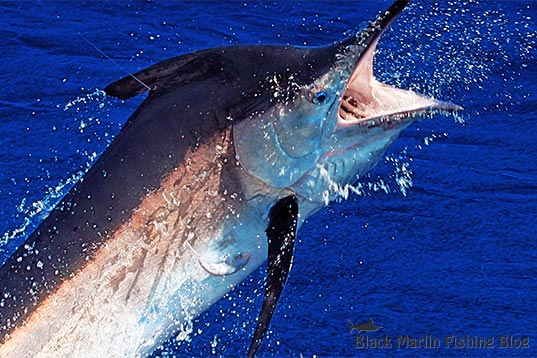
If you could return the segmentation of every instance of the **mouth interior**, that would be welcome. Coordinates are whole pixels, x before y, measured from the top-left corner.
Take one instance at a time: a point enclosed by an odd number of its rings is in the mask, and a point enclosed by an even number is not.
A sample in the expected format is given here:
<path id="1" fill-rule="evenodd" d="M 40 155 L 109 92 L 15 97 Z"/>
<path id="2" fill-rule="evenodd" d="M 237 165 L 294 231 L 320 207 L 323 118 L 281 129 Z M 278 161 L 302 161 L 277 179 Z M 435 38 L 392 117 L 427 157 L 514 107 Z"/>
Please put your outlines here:
<path id="1" fill-rule="evenodd" d="M 378 39 L 369 45 L 365 53 L 361 56 L 347 84 L 346 90 L 340 102 L 339 109 L 338 126 L 345 127 L 352 125 L 362 125 L 368 123 L 380 123 L 384 121 L 401 120 L 405 118 L 413 117 L 419 113 L 437 111 L 443 111 L 450 112 L 462 109 L 458 106 L 450 103 L 438 101 L 409 90 L 400 89 L 381 83 L 373 75 L 373 61 Z"/>

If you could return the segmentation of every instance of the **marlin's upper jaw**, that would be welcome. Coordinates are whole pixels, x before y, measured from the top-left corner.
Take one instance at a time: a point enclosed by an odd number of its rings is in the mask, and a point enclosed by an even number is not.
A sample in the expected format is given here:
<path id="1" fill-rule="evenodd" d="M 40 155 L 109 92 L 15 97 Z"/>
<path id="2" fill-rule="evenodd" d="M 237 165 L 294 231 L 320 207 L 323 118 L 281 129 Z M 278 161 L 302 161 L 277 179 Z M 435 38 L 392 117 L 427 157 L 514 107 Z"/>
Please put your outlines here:
<path id="1" fill-rule="evenodd" d="M 401 1 L 396 3 L 361 33 L 354 41 L 355 43 L 347 46 L 345 56 L 350 63 L 346 67 L 351 69 L 343 94 L 339 101 L 338 113 L 336 117 L 336 129 L 343 129 L 352 126 L 368 127 L 369 128 L 378 126 L 392 128 L 398 124 L 407 123 L 420 114 L 439 111 L 450 112 L 461 110 L 463 108 L 451 103 L 438 101 L 409 90 L 403 90 L 382 83 L 376 80 L 373 73 L 373 60 L 379 38 L 388 26 L 402 10 L 407 2 Z"/>

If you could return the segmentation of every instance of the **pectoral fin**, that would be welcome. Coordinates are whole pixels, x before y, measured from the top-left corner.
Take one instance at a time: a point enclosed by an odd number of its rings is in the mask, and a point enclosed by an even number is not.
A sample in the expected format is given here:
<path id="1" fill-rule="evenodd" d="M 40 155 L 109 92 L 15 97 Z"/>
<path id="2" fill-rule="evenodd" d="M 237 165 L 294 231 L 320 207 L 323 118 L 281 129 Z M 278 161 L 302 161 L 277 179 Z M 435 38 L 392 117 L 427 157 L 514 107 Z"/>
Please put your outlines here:
<path id="1" fill-rule="evenodd" d="M 264 297 L 261 311 L 258 319 L 258 323 L 248 351 L 248 357 L 254 357 L 264 335 L 268 327 L 285 284 L 292 264 L 294 245 L 296 233 L 298 212 L 298 204 L 295 196 L 287 196 L 276 203 L 271 209 L 269 215 L 269 224 L 266 230 L 268 242 L 268 266 Z"/>

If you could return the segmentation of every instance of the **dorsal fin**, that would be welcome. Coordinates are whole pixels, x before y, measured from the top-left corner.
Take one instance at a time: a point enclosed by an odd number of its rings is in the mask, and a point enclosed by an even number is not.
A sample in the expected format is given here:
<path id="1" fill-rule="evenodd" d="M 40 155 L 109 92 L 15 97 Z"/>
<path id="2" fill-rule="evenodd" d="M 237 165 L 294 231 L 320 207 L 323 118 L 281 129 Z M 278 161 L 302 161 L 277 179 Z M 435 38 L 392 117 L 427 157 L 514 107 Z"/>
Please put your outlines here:
<path id="1" fill-rule="evenodd" d="M 148 91 L 148 87 L 152 90 L 157 89 L 162 80 L 180 71 L 187 71 L 186 67 L 194 61 L 211 50 L 204 50 L 176 57 L 160 62 L 140 71 L 116 81 L 110 84 L 105 88 L 105 92 L 109 95 L 120 99 L 125 100 Z"/>

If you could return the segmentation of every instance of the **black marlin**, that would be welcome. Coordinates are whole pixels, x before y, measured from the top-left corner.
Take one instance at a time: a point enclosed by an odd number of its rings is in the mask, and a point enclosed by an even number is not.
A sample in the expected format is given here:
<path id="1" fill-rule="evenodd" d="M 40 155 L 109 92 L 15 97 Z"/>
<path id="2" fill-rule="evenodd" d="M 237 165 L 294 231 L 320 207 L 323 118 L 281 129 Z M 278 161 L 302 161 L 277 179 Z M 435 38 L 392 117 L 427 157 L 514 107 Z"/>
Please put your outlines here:
<path id="1" fill-rule="evenodd" d="M 349 319 L 348 321 L 349 329 L 349 333 L 351 333 L 355 330 L 359 332 L 372 332 L 377 331 L 383 327 L 376 326 L 373 321 L 371 318 L 369 321 L 354 325 Z"/>
<path id="2" fill-rule="evenodd" d="M 401 11 L 409 1 L 397 1 L 361 32 L 334 45 L 316 48 L 281 46 L 238 46 L 204 50 L 163 61 L 105 87 L 106 94 L 125 100 L 147 91 L 148 95 L 106 151 L 27 240 L 0 269 L 0 357 L 125 357 L 146 355 L 224 295 L 268 259 L 268 270 L 263 304 L 248 356 L 254 356 L 273 314 L 291 266 L 296 231 L 303 221 L 337 195 L 337 189 L 353 182 L 372 168 L 400 131 L 425 112 L 457 111 L 460 107 L 377 82 L 373 74 L 373 58 L 379 37 Z"/>

